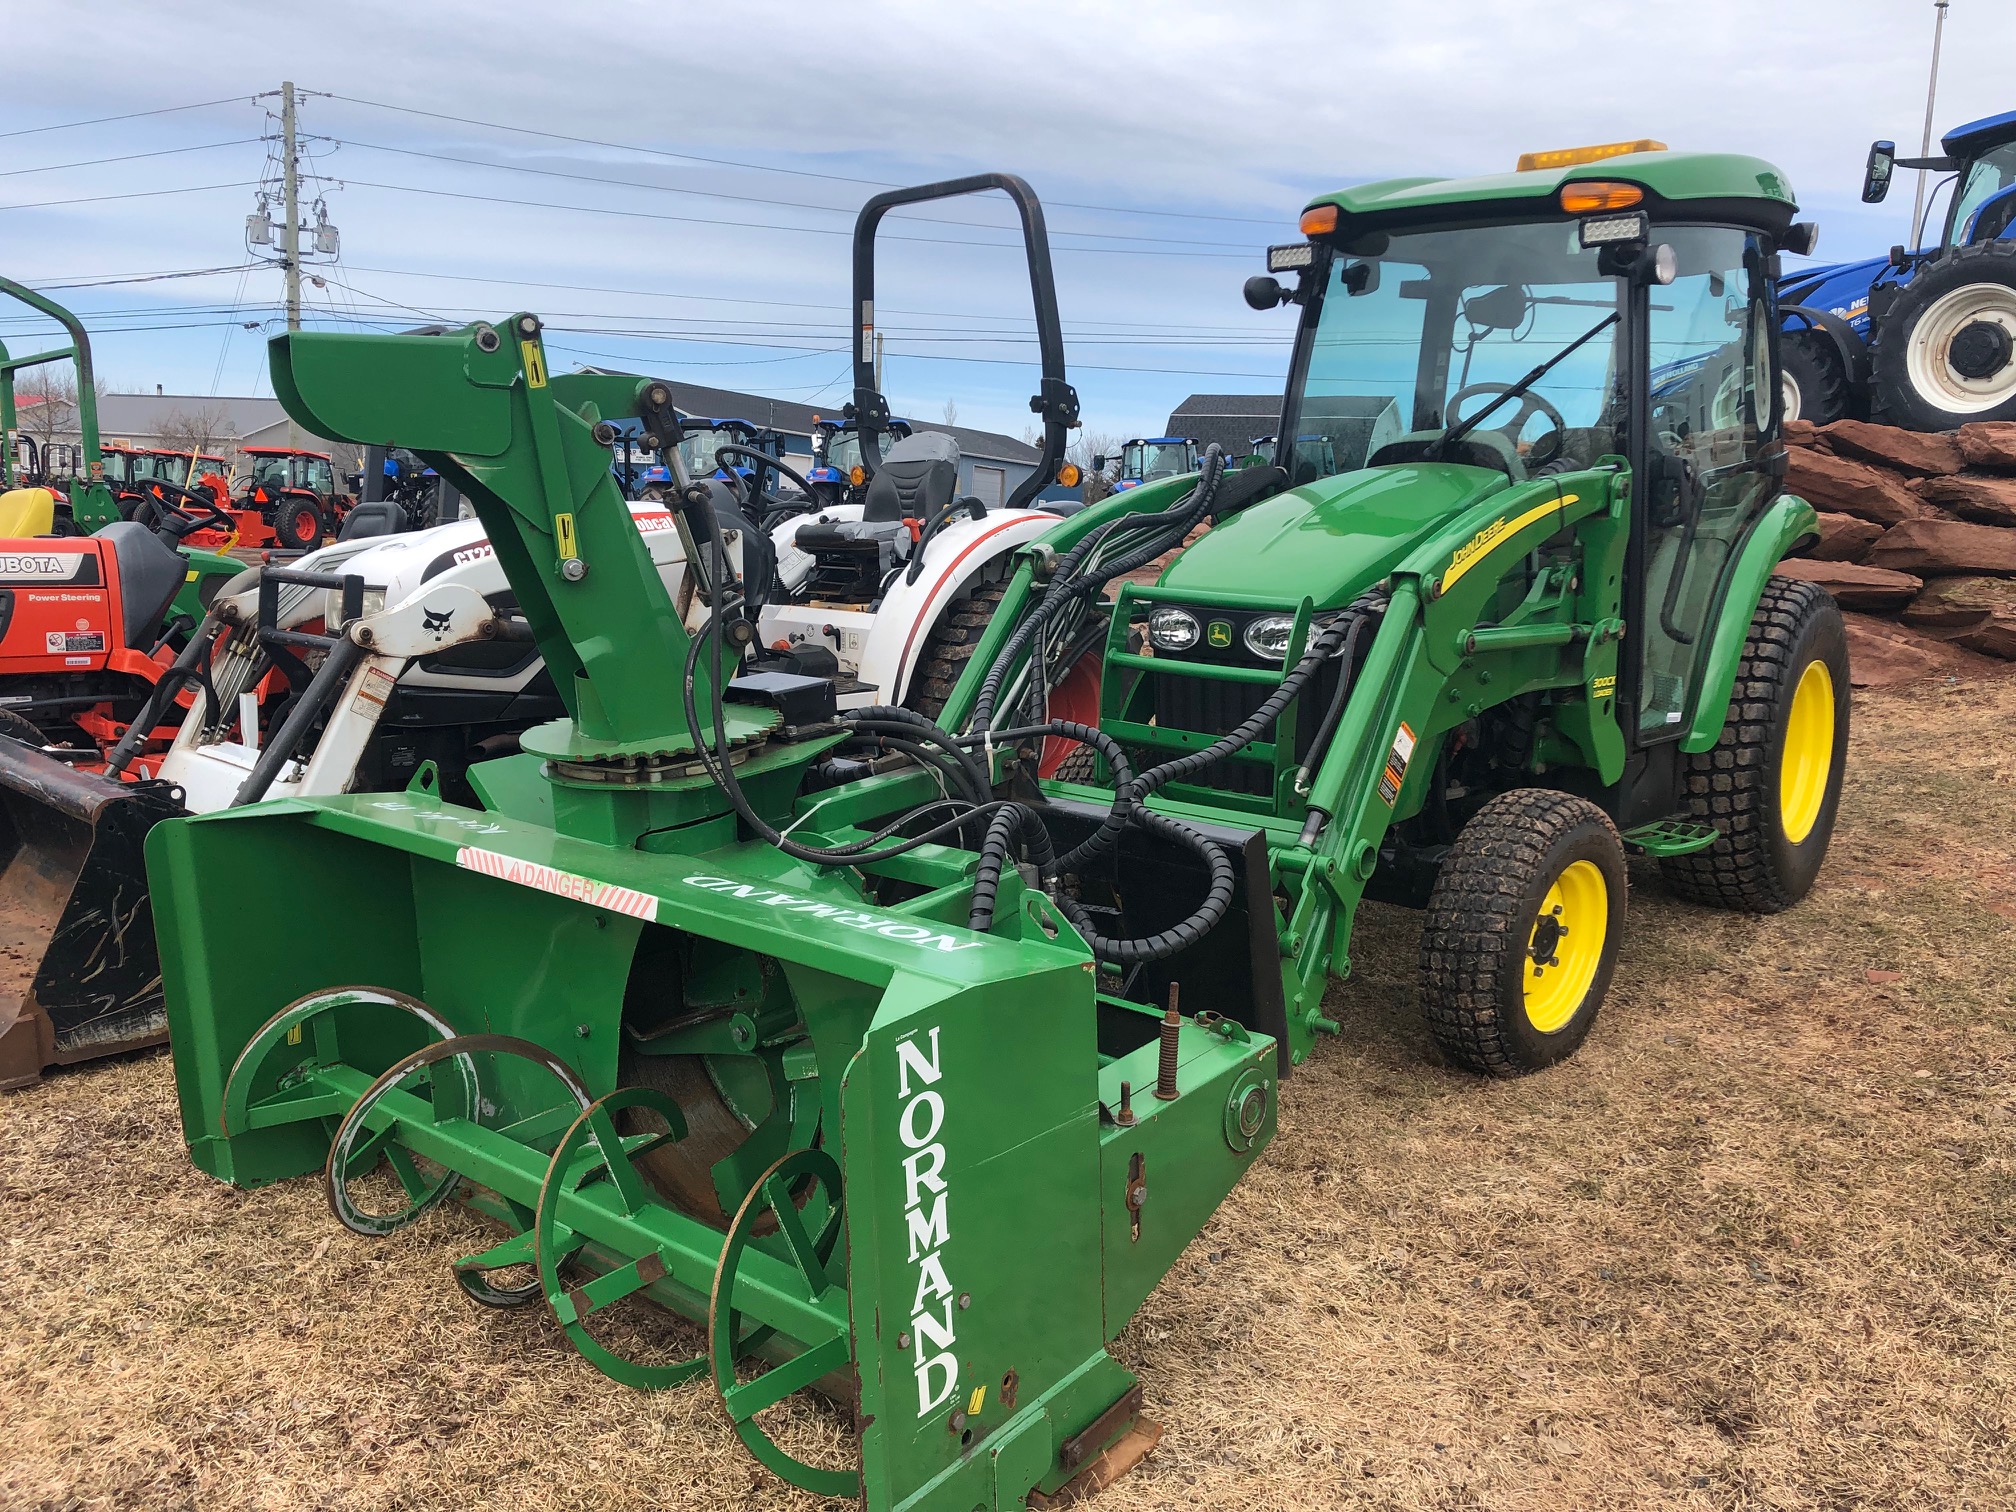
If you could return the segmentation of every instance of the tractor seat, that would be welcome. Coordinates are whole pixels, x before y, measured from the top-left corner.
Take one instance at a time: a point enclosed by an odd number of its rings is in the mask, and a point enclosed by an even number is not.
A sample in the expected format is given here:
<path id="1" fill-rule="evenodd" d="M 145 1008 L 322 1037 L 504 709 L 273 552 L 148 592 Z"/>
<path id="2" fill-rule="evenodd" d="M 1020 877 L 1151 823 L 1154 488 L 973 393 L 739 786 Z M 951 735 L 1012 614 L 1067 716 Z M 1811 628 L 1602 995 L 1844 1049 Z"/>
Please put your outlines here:
<path id="1" fill-rule="evenodd" d="M 961 453 L 955 438 L 940 432 L 921 432 L 901 440 L 891 447 L 868 484 L 864 505 L 863 522 L 899 522 L 907 517 L 923 520 L 950 507 L 956 494 Z"/>
<path id="2" fill-rule="evenodd" d="M 0 539 L 21 539 L 50 535 L 54 530 L 55 509 L 53 492 L 47 488 L 31 487 L 11 490 L 0 494 Z"/>
<path id="3" fill-rule="evenodd" d="M 338 542 L 400 533 L 406 527 L 406 513 L 400 506 L 388 502 L 379 501 L 358 504 L 351 509 L 337 535 Z"/>
<path id="4" fill-rule="evenodd" d="M 123 605 L 123 641 L 129 648 L 144 649 L 153 646 L 168 608 L 190 571 L 187 557 L 162 541 L 150 528 L 133 521 L 117 521 L 102 527 L 93 538 L 112 549 Z"/>

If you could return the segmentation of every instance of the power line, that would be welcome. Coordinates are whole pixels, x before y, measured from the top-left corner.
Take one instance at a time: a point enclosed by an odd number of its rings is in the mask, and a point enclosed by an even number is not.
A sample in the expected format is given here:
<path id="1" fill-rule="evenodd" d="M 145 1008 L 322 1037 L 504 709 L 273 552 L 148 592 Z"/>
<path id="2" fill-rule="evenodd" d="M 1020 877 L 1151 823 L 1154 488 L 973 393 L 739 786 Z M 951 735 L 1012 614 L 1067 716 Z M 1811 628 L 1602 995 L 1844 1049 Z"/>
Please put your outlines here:
<path id="1" fill-rule="evenodd" d="M 763 196 L 706 190 L 490 161 L 472 157 L 364 142 L 351 138 L 327 138 L 335 145 L 508 172 L 609 186 L 851 216 L 857 213 L 856 207 L 822 205 Z M 1049 234 L 1085 237 L 1110 240 L 1235 249 L 1245 249 L 1248 244 L 1084 231 L 1052 227 Z M 893 213 L 890 218 L 980 229 L 1006 229 L 979 222 L 946 217 Z"/>
<path id="2" fill-rule="evenodd" d="M 0 171 L 0 177 L 16 176 L 119 163 L 170 155 L 176 155 L 247 144 L 262 141 L 261 136 L 192 146 L 163 149 L 149 152 L 133 153 L 68 163 Z"/>
<path id="3" fill-rule="evenodd" d="M 637 145 L 583 137 L 431 111 L 331 92 L 324 97 L 379 109 L 483 128 L 621 151 L 749 171 L 784 174 L 877 188 L 900 187 L 887 181 L 809 170 L 714 158 Z M 1280 227 L 1279 217 L 1266 218 L 1219 215 L 1200 212 L 1166 211 L 1052 200 L 1053 207 L 1179 219 L 1210 220 Z"/>
<path id="4" fill-rule="evenodd" d="M 130 275 L 109 275 L 89 277 L 71 282 L 50 282 L 23 280 L 28 286 L 43 291 L 85 289 L 164 281 L 195 277 L 225 275 L 263 264 L 249 263 L 190 270 L 167 271 Z"/>
<path id="5" fill-rule="evenodd" d="M 344 178 L 344 185 L 504 205 L 623 218 L 792 233 L 852 237 L 852 229 L 758 223 L 615 208 L 571 205 Z M 1164 252 L 1133 248 L 1075 247 L 1054 247 L 1056 252 L 1115 256 L 1200 258 L 1212 260 L 1250 260 L 1252 253 Z M 974 246 L 1021 252 L 1023 243 L 949 238 L 891 235 L 882 240 L 941 245 Z"/>
<path id="6" fill-rule="evenodd" d="M 234 96 L 229 98 L 103 117 L 0 132 L 0 140 L 23 135 L 77 128 L 212 107 L 225 104 L 252 103 L 256 97 Z"/>
<path id="7" fill-rule="evenodd" d="M 258 188 L 255 182 L 235 181 L 226 183 L 147 191 L 107 194 L 54 201 L 0 205 L 0 212 L 102 202 L 203 192 L 224 189 Z"/>

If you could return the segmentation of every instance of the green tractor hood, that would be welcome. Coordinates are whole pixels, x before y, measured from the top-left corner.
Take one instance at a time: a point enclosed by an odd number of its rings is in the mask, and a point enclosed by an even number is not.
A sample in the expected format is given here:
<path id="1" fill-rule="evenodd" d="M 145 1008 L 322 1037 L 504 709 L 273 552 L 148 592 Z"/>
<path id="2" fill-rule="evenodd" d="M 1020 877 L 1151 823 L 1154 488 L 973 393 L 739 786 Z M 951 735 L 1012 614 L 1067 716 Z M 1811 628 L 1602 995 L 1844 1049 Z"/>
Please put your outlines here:
<path id="1" fill-rule="evenodd" d="M 1317 608 L 1339 607 L 1393 571 L 1413 550 L 1459 514 L 1510 485 L 1507 476 L 1493 469 L 1449 463 L 1421 462 L 1366 469 L 1317 480 L 1248 508 L 1204 535 L 1179 557 L 1160 581 L 1166 587 L 1203 593 L 1263 591 L 1288 606 L 1307 596 Z"/>

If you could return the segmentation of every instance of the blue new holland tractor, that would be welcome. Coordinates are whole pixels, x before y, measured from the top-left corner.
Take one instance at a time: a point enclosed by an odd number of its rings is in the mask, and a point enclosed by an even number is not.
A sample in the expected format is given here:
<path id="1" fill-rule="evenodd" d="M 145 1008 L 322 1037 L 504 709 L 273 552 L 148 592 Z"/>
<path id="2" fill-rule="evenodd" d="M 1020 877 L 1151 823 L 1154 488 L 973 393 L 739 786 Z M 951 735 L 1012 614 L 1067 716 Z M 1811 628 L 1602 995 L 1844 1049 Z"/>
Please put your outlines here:
<path id="1" fill-rule="evenodd" d="M 1874 419 L 1920 431 L 1949 430 L 1970 422 L 2016 418 L 2016 217 L 2016 111 L 1961 125 L 1941 138 L 1942 156 L 1898 159 L 1893 142 L 1877 141 L 1871 148 L 1861 197 L 1868 204 L 1884 200 L 1896 169 L 1923 169 L 1949 175 L 1932 193 L 1925 219 L 1937 213 L 1940 189 L 1950 188 L 1938 241 L 1912 250 L 1894 246 L 1886 257 L 1798 270 L 1779 281 L 1778 298 L 1785 320 L 1782 343 L 1785 416 L 1822 424 L 1846 416 Z"/>

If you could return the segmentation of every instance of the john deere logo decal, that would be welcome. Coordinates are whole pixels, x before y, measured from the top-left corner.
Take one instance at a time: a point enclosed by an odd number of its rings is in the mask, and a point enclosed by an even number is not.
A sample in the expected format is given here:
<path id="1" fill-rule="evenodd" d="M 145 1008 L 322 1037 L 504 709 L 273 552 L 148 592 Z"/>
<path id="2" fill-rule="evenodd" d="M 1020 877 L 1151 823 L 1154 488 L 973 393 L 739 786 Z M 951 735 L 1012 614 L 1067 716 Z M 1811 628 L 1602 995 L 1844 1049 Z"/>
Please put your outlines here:
<path id="1" fill-rule="evenodd" d="M 1221 620 L 1214 620 L 1209 623 L 1207 629 L 1207 644 L 1213 648 L 1226 648 L 1232 644 L 1232 628 L 1229 622 Z"/>

